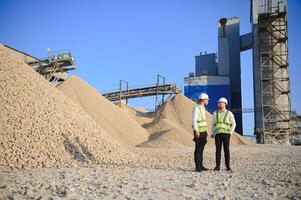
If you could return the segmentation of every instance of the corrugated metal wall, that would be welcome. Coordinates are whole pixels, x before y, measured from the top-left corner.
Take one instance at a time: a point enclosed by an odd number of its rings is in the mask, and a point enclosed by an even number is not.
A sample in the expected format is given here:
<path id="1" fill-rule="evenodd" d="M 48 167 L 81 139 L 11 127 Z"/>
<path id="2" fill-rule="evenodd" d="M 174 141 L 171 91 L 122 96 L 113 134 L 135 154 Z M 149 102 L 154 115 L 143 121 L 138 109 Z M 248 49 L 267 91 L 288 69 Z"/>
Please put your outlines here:
<path id="1" fill-rule="evenodd" d="M 230 86 L 228 85 L 207 85 L 203 86 L 185 86 L 184 89 L 184 95 L 189 98 L 195 101 L 196 101 L 199 95 L 203 92 L 207 93 L 208 94 L 210 99 L 207 109 L 210 112 L 212 112 L 217 109 L 217 102 L 220 97 L 224 97 L 228 99 L 229 101 L 229 108 L 231 107 L 230 96 Z"/>

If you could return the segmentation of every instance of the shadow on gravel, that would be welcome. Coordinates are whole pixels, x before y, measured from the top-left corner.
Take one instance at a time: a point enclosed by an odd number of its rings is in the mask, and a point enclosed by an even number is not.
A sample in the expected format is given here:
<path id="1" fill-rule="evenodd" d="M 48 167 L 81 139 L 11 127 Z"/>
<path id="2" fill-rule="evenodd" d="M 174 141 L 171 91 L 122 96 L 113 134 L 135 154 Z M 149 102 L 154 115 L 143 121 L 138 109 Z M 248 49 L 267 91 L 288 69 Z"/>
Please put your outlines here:
<path id="1" fill-rule="evenodd" d="M 88 161 L 89 160 L 94 164 L 98 163 L 95 157 L 88 148 L 81 143 L 78 137 L 76 139 L 74 143 L 65 135 L 63 133 L 64 141 L 64 146 L 67 151 L 71 154 L 73 158 L 79 162 L 83 163 Z"/>

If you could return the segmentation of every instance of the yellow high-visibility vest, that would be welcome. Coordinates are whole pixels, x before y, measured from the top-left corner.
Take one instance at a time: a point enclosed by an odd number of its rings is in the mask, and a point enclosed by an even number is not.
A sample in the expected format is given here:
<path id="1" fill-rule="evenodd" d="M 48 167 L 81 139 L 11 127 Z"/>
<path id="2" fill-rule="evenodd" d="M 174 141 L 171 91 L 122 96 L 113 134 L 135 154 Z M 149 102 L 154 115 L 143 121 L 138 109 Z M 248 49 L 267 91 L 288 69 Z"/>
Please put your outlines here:
<path id="1" fill-rule="evenodd" d="M 231 111 L 226 110 L 224 115 L 222 119 L 221 114 L 221 112 L 217 111 L 216 110 L 213 114 L 214 120 L 214 124 L 215 132 L 216 134 L 223 133 L 231 134 L 231 130 L 232 124 L 231 122 L 229 112 Z"/>
<path id="2" fill-rule="evenodd" d="M 203 132 L 207 131 L 207 127 L 206 116 L 205 109 L 204 109 L 199 106 L 200 107 L 198 107 L 200 111 L 197 119 L 197 123 L 199 131 L 199 132 Z"/>

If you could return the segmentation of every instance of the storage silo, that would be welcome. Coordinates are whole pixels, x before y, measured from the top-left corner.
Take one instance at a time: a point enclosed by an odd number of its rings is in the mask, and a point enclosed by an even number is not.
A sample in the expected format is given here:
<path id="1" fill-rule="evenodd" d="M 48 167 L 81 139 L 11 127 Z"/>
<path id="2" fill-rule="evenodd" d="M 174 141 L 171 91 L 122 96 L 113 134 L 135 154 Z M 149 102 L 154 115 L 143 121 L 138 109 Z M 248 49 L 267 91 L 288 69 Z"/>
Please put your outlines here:
<path id="1" fill-rule="evenodd" d="M 230 84 L 230 91 L 231 107 L 230 108 L 234 110 L 238 110 L 239 111 L 234 113 L 237 126 L 236 127 L 236 132 L 243 134 L 242 115 L 242 106 L 241 83 L 241 70 L 240 55 L 241 49 L 239 27 L 240 26 L 239 19 L 236 17 L 232 18 L 221 18 L 218 23 L 218 76 L 229 76 Z"/>

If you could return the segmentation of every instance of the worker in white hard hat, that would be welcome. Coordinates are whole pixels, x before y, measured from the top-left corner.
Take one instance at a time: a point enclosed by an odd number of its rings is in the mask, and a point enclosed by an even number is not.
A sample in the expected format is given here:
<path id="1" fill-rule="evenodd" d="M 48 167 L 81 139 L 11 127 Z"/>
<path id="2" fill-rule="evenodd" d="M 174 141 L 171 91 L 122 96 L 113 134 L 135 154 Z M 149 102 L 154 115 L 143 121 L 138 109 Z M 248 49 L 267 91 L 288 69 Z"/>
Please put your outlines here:
<path id="1" fill-rule="evenodd" d="M 207 142 L 207 130 L 206 113 L 205 106 L 207 106 L 209 101 L 209 96 L 205 93 L 201 93 L 203 94 L 200 94 L 198 99 L 197 102 L 198 105 L 193 109 L 192 116 L 192 125 L 194 137 L 193 140 L 195 143 L 194 159 L 195 163 L 196 171 L 199 172 L 208 170 L 203 164 L 203 151 L 205 146 Z"/>
<path id="2" fill-rule="evenodd" d="M 218 100 L 218 110 L 216 110 L 213 114 L 212 125 L 212 133 L 211 137 L 215 139 L 216 153 L 216 166 L 214 169 L 215 171 L 219 171 L 220 169 L 221 153 L 222 145 L 223 145 L 225 160 L 226 169 L 227 171 L 231 171 L 230 164 L 230 149 L 229 151 L 230 139 L 231 135 L 233 134 L 236 126 L 236 124 L 234 116 L 232 112 L 226 109 L 228 102 L 226 98 L 223 97 Z"/>

